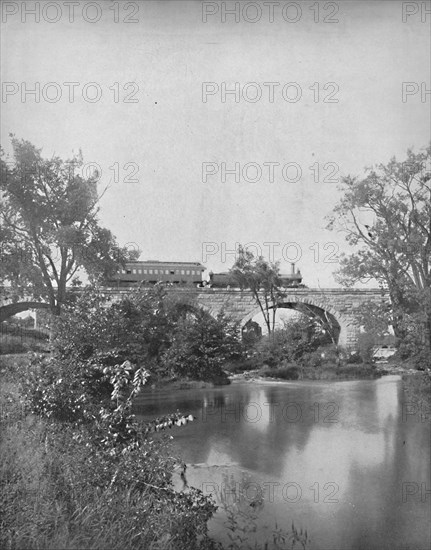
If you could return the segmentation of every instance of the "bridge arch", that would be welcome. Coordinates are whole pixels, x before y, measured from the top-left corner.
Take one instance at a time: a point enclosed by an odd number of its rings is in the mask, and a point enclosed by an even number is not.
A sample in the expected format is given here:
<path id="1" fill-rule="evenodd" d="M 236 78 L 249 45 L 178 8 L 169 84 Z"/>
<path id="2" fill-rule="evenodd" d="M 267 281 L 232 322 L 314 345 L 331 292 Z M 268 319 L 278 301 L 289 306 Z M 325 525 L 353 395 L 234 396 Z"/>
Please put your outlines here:
<path id="1" fill-rule="evenodd" d="M 282 301 L 277 304 L 278 309 L 290 309 L 295 310 L 306 315 L 310 313 L 319 318 L 325 326 L 330 326 L 332 335 L 339 345 L 346 347 L 351 339 L 352 332 L 356 334 L 359 330 L 359 326 L 354 323 L 351 318 L 338 311 L 330 304 L 304 296 L 286 296 Z M 241 328 L 258 314 L 261 313 L 260 306 L 256 305 L 240 320 Z M 273 308 L 274 304 L 270 303 L 269 307 Z"/>
<path id="2" fill-rule="evenodd" d="M 6 305 L 0 307 L 0 322 L 2 322 L 8 318 L 19 313 L 32 309 L 49 309 L 49 304 L 41 302 L 34 302 L 30 301 L 28 302 L 19 302 L 13 303 Z"/>

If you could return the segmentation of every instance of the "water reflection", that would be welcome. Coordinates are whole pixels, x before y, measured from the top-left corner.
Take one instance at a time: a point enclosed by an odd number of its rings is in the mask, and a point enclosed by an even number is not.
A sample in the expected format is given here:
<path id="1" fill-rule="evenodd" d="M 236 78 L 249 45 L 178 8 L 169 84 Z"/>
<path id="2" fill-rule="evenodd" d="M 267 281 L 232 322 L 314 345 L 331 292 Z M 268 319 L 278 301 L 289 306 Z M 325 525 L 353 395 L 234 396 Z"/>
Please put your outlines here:
<path id="1" fill-rule="evenodd" d="M 226 387 L 209 390 L 185 390 L 172 395 L 161 392 L 152 392 L 142 397 L 138 403 L 139 411 L 150 417 L 179 409 L 195 416 L 197 421 L 173 432 L 176 447 L 189 466 L 187 472 L 188 483 L 209 492 L 223 489 L 224 474 L 233 474 L 238 481 L 245 471 L 250 481 L 265 493 L 265 504 L 259 519 L 259 528 L 254 540 L 263 541 L 275 519 L 289 527 L 292 521 L 308 529 L 312 536 L 312 548 L 325 550 L 388 549 L 424 549 L 430 547 L 429 521 L 431 496 L 421 493 L 421 482 L 430 488 L 430 425 L 413 417 L 402 416 L 403 394 L 399 377 L 387 377 L 376 381 L 285 383 L 236 383 Z M 211 524 L 211 532 L 221 540 L 226 540 L 222 514 L 218 514 Z M 410 483 L 410 494 L 403 494 L 403 483 Z"/>

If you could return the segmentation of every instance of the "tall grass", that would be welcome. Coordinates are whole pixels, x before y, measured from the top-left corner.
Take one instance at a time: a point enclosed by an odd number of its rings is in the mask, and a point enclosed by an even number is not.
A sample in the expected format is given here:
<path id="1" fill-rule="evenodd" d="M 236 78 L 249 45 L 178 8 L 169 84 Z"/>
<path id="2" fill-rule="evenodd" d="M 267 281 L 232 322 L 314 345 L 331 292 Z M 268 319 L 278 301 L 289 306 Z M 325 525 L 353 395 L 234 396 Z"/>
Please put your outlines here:
<path id="1" fill-rule="evenodd" d="M 26 365 L 6 364 L 2 358 L 2 383 L 0 387 L 1 416 L 0 421 L 0 485 L 0 549 L 5 550 L 33 550 L 82 549 L 107 550 L 143 548 L 151 550 L 208 549 L 217 547 L 206 535 L 207 521 L 211 514 L 211 508 L 204 502 L 199 506 L 199 495 L 174 492 L 171 481 L 173 469 L 178 460 L 169 455 L 169 448 L 163 439 L 158 441 L 148 440 L 138 450 L 112 457 L 109 448 L 105 451 L 91 441 L 91 431 L 71 424 L 50 421 L 27 413 L 21 396 L 18 379 L 26 376 Z"/>
<path id="2" fill-rule="evenodd" d="M 146 548 L 150 549 L 211 548 L 211 543 L 205 542 L 204 532 L 201 541 L 195 541 L 194 536 L 199 526 L 191 511 L 178 514 L 178 507 L 158 500 L 157 493 L 149 482 L 147 488 L 139 487 L 139 497 L 132 484 L 120 491 L 103 483 L 103 471 L 99 477 L 90 463 L 95 457 L 65 430 L 53 434 L 44 421 L 27 417 L 17 422 L 3 422 L 1 429 L 2 444 L 1 451 L 1 524 L 0 547 L 4 550 L 44 549 L 48 550 L 69 549 L 113 549 Z"/>

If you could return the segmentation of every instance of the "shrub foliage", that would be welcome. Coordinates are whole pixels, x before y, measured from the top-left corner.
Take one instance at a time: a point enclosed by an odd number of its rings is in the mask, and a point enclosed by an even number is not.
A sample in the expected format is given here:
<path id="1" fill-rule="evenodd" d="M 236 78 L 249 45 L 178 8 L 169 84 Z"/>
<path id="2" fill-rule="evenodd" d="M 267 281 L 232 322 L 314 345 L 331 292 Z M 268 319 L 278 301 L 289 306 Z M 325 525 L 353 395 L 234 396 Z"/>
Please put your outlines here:
<path id="1" fill-rule="evenodd" d="M 27 439 L 37 432 L 37 441 L 30 442 L 37 450 L 42 468 L 37 474 L 43 489 L 44 510 L 33 501 L 34 516 L 27 510 L 20 521 L 13 513 L 15 502 L 20 502 L 20 482 L 10 485 L 4 508 L 6 512 L 2 548 L 65 547 L 73 543 L 74 547 L 103 548 L 131 547 L 142 548 L 211 548 L 213 543 L 207 538 L 207 522 L 216 509 L 212 499 L 193 487 L 182 493 L 174 490 L 172 478 L 175 466 L 181 466 L 180 460 L 170 457 L 168 437 L 154 432 L 193 420 L 192 416 L 177 412 L 141 425 L 132 413 L 133 400 L 150 378 L 166 374 L 204 379 L 220 376 L 223 360 L 236 349 L 241 352 L 236 330 L 222 314 L 216 319 L 184 302 L 167 298 L 162 289 L 156 287 L 145 293 L 133 294 L 116 303 L 109 303 L 98 291 L 88 290 L 55 322 L 52 355 L 33 354 L 20 387 L 27 412 L 37 419 L 33 431 L 25 431 Z M 30 475 L 31 467 L 11 462 L 6 465 L 6 478 Z M 14 437 L 9 425 L 2 434 L 11 441 Z M 28 526 L 30 515 L 36 524 Z M 58 531 L 61 525 L 68 533 Z M 37 522 L 44 526 L 38 530 Z"/>

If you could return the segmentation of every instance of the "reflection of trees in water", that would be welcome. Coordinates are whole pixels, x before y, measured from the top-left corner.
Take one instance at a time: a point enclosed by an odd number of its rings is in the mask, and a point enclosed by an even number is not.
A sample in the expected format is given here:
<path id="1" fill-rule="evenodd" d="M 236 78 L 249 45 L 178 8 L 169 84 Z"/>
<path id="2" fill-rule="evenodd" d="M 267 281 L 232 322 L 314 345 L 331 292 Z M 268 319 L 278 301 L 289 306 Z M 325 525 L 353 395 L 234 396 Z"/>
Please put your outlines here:
<path id="1" fill-rule="evenodd" d="M 295 401 L 290 392 L 278 387 L 258 387 L 240 385 L 213 392 L 206 392 L 202 395 L 199 407 L 195 408 L 196 422 L 173 434 L 178 445 L 184 448 L 185 459 L 192 456 L 190 461 L 196 463 L 204 463 L 219 456 L 231 463 L 239 463 L 242 467 L 274 476 L 279 476 L 283 471 L 285 455 L 289 449 L 296 449 L 299 453 L 304 450 L 313 428 L 313 412 L 308 410 L 312 404 L 313 392 L 312 388 L 300 392 L 301 402 Z M 182 410 L 189 412 L 190 408 L 186 401 Z M 303 417 L 294 420 L 299 409 Z M 284 410 L 287 405 L 294 403 L 293 407 Z M 290 423 L 282 413 L 294 421 Z M 254 421 L 257 415 L 258 421 Z"/>
<path id="2" fill-rule="evenodd" d="M 223 395 L 212 396 L 206 404 L 205 425 L 199 428 L 197 437 L 202 435 L 206 441 L 202 441 L 206 448 L 208 443 L 219 452 L 229 455 L 231 462 L 239 463 L 245 468 L 276 476 L 283 471 L 284 456 L 287 450 L 294 447 L 300 451 L 305 447 L 313 427 L 308 418 L 304 417 L 289 423 L 283 415 L 283 408 L 289 403 L 293 402 L 287 391 L 280 391 L 280 388 L 260 387 L 256 395 L 256 388 L 248 386 L 242 387 Z M 295 408 L 288 410 L 286 414 L 291 418 L 295 418 Z M 310 405 L 306 403 L 298 406 L 302 408 Z"/>
<path id="3" fill-rule="evenodd" d="M 347 538 L 349 548 L 421 548 L 430 547 L 424 527 L 429 519 L 429 503 L 427 512 L 424 504 L 420 502 L 420 491 L 408 502 L 402 503 L 402 484 L 406 481 L 420 482 L 429 479 L 430 473 L 429 455 L 430 441 L 429 428 L 412 418 L 410 422 L 403 421 L 402 406 L 405 396 L 400 382 L 382 379 L 374 383 L 359 384 L 356 393 L 346 395 L 346 413 L 357 426 L 355 431 L 345 434 L 345 445 L 350 455 L 349 461 L 341 445 L 337 444 L 340 456 L 339 470 L 342 499 L 350 504 L 341 508 L 337 515 L 337 523 Z"/>
<path id="4" fill-rule="evenodd" d="M 198 421 L 172 433 L 188 461 L 212 466 L 204 469 L 203 479 L 220 483 L 220 467 L 226 464 L 238 464 L 237 469 L 248 470 L 257 484 L 265 481 L 296 482 L 302 488 L 304 512 L 313 523 L 314 531 L 331 542 L 337 541 L 337 547 L 373 549 L 395 547 L 394 542 L 413 547 L 426 547 L 424 529 L 429 501 L 421 504 L 420 483 L 429 481 L 429 425 L 412 417 L 403 422 L 402 405 L 405 399 L 400 382 L 386 378 L 378 381 L 359 381 L 336 383 L 282 384 L 240 384 L 199 393 L 199 405 L 194 414 Z M 296 422 L 287 422 L 282 413 L 284 405 L 294 403 L 301 408 L 302 418 Z M 419 483 L 419 492 L 406 503 L 402 503 L 402 481 Z M 245 422 L 243 411 L 252 403 L 260 405 L 262 416 L 257 423 Z M 323 422 L 328 411 L 322 407 L 329 402 L 337 403 L 336 424 Z M 326 482 L 335 482 L 340 488 L 334 496 L 340 504 L 326 504 L 321 499 L 331 496 L 331 488 L 324 488 Z M 320 486 L 319 506 L 305 502 L 314 496 L 309 487 L 316 483 Z M 314 402 L 321 407 L 317 418 Z M 331 528 L 327 531 L 324 522 L 330 520 Z M 270 408 L 263 403 L 273 403 L 272 418 Z M 249 414 L 252 418 L 256 411 L 250 406 Z M 195 471 L 193 475 L 201 482 L 202 478 Z M 294 418 L 293 407 L 288 413 Z"/>
<path id="5" fill-rule="evenodd" d="M 285 456 L 289 449 L 295 448 L 301 450 L 305 447 L 313 427 L 304 415 L 304 405 L 297 402 L 289 391 L 280 391 L 279 387 L 269 387 L 263 389 L 263 394 L 259 400 L 259 405 L 265 418 L 264 422 L 254 423 L 246 422 L 240 435 L 241 441 L 238 445 L 239 449 L 240 460 L 246 467 L 278 478 L 283 470 Z M 295 420 L 300 412 L 301 417 Z"/>

